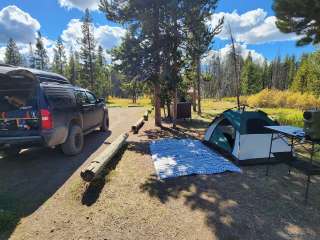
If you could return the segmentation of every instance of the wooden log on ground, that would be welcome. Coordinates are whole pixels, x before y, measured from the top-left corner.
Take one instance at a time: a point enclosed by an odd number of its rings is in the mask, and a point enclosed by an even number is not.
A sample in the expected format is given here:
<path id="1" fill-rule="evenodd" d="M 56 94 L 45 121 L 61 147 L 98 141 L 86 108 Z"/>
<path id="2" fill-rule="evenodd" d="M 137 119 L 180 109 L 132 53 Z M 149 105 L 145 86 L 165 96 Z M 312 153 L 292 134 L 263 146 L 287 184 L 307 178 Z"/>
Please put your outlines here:
<path id="1" fill-rule="evenodd" d="M 87 182 L 90 182 L 96 178 L 106 166 L 113 158 L 124 146 L 128 137 L 128 133 L 123 133 L 125 134 L 120 135 L 114 142 L 109 145 L 107 149 L 106 149 L 97 156 L 86 168 L 82 170 L 80 176 L 81 174 L 82 179 Z"/>
<path id="2" fill-rule="evenodd" d="M 142 126 L 144 125 L 144 118 L 143 118 L 139 119 L 139 120 L 136 124 L 131 127 L 133 128 L 131 128 L 134 134 L 137 134 Z"/>
<path id="3" fill-rule="evenodd" d="M 144 121 L 148 121 L 148 117 L 149 113 L 150 112 L 146 111 L 143 116 L 144 120 Z"/>

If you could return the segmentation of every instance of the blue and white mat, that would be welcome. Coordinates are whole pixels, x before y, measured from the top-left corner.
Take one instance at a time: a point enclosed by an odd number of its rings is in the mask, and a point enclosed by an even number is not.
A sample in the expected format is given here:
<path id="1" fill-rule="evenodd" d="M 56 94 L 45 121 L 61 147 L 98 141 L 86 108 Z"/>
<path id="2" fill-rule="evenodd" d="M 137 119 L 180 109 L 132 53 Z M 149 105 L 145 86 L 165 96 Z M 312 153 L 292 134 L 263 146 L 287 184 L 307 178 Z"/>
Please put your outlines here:
<path id="1" fill-rule="evenodd" d="M 156 172 L 160 179 L 171 178 L 195 174 L 213 174 L 222 173 L 227 171 L 234 172 L 242 172 L 239 168 L 223 157 L 210 149 L 198 140 L 180 139 L 182 140 L 174 139 L 164 139 L 162 140 L 154 141 L 150 144 L 150 148 Z"/>

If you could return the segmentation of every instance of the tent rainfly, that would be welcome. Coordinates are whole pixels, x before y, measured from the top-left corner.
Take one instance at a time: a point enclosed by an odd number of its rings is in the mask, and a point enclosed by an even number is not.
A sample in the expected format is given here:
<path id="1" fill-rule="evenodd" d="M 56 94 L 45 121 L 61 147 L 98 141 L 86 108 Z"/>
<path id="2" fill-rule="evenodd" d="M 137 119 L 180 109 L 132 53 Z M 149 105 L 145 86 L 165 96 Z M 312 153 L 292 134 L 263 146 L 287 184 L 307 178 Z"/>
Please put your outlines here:
<path id="1" fill-rule="evenodd" d="M 266 113 L 259 111 L 248 111 L 228 110 L 215 118 L 207 130 L 204 139 L 204 143 L 217 149 L 230 156 L 240 164 L 251 164 L 266 163 L 268 160 L 272 134 L 263 126 L 279 125 L 269 118 Z M 283 139 L 278 139 L 273 141 L 272 146 L 272 158 L 270 162 L 276 162 L 279 157 L 284 158 L 291 157 L 291 148 L 287 141 Z"/>

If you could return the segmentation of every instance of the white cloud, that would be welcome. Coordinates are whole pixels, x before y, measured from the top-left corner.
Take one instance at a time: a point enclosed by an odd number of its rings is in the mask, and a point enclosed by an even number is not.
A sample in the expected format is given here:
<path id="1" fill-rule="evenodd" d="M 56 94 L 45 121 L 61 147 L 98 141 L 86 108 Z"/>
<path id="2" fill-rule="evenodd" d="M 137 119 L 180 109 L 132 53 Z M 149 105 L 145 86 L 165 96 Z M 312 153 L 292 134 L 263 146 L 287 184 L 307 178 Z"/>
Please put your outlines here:
<path id="1" fill-rule="evenodd" d="M 210 23 L 212 26 L 216 26 L 219 20 L 224 16 L 225 23 L 222 31 L 217 37 L 223 40 L 229 39 L 229 24 L 236 40 L 237 41 L 246 44 L 261 44 L 271 42 L 284 41 L 288 41 L 297 39 L 297 36 L 294 34 L 285 34 L 280 32 L 276 26 L 276 16 L 271 16 L 267 17 L 267 12 L 262 9 L 258 8 L 258 9 L 250 11 L 240 15 L 235 11 L 231 13 L 227 13 L 223 12 L 213 14 Z"/>
<path id="2" fill-rule="evenodd" d="M 5 53 L 5 51 L 6 47 L 0 47 L 0 63 L 4 63 Z"/>
<path id="3" fill-rule="evenodd" d="M 94 26 L 94 32 L 95 38 L 97 42 L 97 45 L 101 45 L 102 47 L 106 49 L 110 49 L 114 47 L 119 45 L 121 43 L 121 39 L 125 34 L 126 30 L 122 28 L 118 27 L 114 27 L 106 25 L 102 26 Z M 68 48 L 72 46 L 74 49 L 79 50 L 79 42 L 82 36 L 81 28 L 82 22 L 78 19 L 72 19 L 68 24 L 67 28 L 62 32 L 62 39 L 66 44 Z"/>
<path id="4" fill-rule="evenodd" d="M 285 34 L 280 32 L 277 28 L 275 23 L 276 19 L 275 15 L 270 17 L 266 18 L 262 24 L 239 36 L 240 40 L 240 42 L 244 42 L 249 44 L 264 43 L 278 41 L 282 41 L 295 40 L 299 37 L 295 34 Z"/>
<path id="5" fill-rule="evenodd" d="M 121 39 L 125 34 L 126 30 L 119 27 L 114 27 L 106 25 L 102 26 L 94 26 L 94 30 L 95 38 L 97 42 L 97 48 L 100 44 L 104 49 L 110 49 L 117 46 L 121 43 Z M 80 40 L 82 36 L 81 26 L 82 24 L 79 19 L 72 19 L 68 24 L 66 29 L 63 31 L 61 36 L 66 48 L 67 55 L 69 55 L 69 51 L 70 47 L 80 52 Z M 46 37 L 43 37 L 43 41 L 47 51 L 50 61 L 54 60 L 53 59 L 54 53 L 55 41 L 51 40 Z M 29 44 L 24 42 L 20 42 L 16 41 L 20 52 L 24 56 L 28 56 L 29 52 Z M 4 60 L 5 47 L 6 43 L 0 45 L 0 62 Z M 111 59 L 110 55 L 105 53 L 105 57 L 109 62 Z M 33 50 L 35 50 L 35 46 L 33 42 Z"/>
<path id="6" fill-rule="evenodd" d="M 99 44 L 103 46 L 104 48 L 109 49 L 110 49 L 121 44 L 121 38 L 125 36 L 126 30 L 122 28 L 118 27 L 113 27 L 106 25 L 105 26 L 101 26 L 97 28 L 96 27 L 95 34 L 96 38 Z"/>
<path id="7" fill-rule="evenodd" d="M 261 65 L 264 63 L 265 59 L 265 57 L 261 54 L 252 49 L 248 49 L 246 44 L 241 44 L 237 43 L 236 46 L 236 51 L 241 54 L 242 58 L 245 59 L 248 57 L 248 56 L 250 52 L 253 60 L 253 62 L 254 62 Z M 218 53 L 222 60 L 222 61 L 226 60 L 226 58 L 230 53 L 232 49 L 232 45 L 230 44 L 226 44 L 225 47 L 218 50 L 214 50 L 209 53 L 207 57 L 203 59 L 203 64 L 208 64 L 214 55 L 215 57 Z"/>
<path id="8" fill-rule="evenodd" d="M 33 18 L 27 13 L 23 11 L 19 8 L 13 5 L 11 5 L 4 8 L 0 11 L 0 44 L 6 44 L 9 38 L 13 38 L 18 43 L 27 43 L 35 41 L 36 33 L 40 28 L 40 24 L 37 20 Z"/>
<path id="9" fill-rule="evenodd" d="M 99 6 L 99 0 L 58 0 L 60 6 L 65 7 L 69 9 L 74 8 L 76 8 L 83 11 L 88 8 L 90 10 L 98 10 Z"/>

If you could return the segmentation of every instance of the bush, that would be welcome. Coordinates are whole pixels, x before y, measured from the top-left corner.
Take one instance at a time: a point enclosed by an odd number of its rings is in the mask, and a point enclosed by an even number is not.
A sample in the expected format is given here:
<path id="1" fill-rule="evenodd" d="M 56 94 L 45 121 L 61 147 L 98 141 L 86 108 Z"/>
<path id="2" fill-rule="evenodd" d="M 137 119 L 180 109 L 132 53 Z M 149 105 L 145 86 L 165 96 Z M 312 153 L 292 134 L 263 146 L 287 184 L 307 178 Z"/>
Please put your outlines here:
<path id="1" fill-rule="evenodd" d="M 310 94 L 304 94 L 297 92 L 273 90 L 266 89 L 257 94 L 253 95 L 247 97 L 246 102 L 249 106 L 253 107 L 268 108 L 294 108 L 304 110 L 314 108 L 320 108 L 320 99 Z"/>

